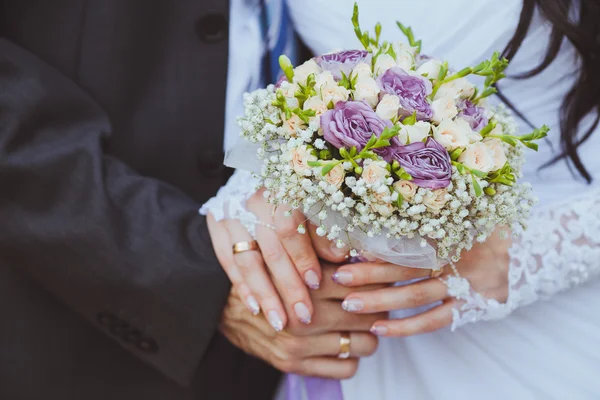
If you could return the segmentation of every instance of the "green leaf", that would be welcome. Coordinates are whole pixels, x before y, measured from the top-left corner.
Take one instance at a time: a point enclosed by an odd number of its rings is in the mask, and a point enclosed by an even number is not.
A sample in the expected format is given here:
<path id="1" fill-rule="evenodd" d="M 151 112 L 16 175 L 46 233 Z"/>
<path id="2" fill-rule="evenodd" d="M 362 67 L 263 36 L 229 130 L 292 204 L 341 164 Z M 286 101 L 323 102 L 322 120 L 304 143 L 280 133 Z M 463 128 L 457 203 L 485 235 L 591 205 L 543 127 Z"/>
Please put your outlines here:
<path id="1" fill-rule="evenodd" d="M 477 197 L 481 196 L 483 193 L 483 191 L 477 179 L 473 174 L 472 177 L 472 182 L 475 193 Z"/>
<path id="2" fill-rule="evenodd" d="M 446 60 L 442 65 L 439 72 L 437 79 L 438 81 L 442 81 L 446 78 L 448 71 L 448 63 Z"/>
<path id="3" fill-rule="evenodd" d="M 395 125 L 391 128 L 386 126 L 380 136 L 381 139 L 390 139 L 398 135 L 400 131 L 401 127 L 397 125 Z"/>
<path id="4" fill-rule="evenodd" d="M 389 147 L 391 144 L 389 140 L 380 139 L 376 144 L 371 147 L 373 149 L 381 148 L 385 147 Z"/>
<path id="5" fill-rule="evenodd" d="M 307 162 L 308 166 L 313 167 L 319 167 L 324 164 L 320 161 L 309 161 Z"/>
<path id="6" fill-rule="evenodd" d="M 416 123 L 417 119 L 416 115 L 416 111 L 414 111 L 411 116 L 405 118 L 402 122 L 405 125 L 413 125 Z"/>
<path id="7" fill-rule="evenodd" d="M 480 131 L 480 135 L 483 137 L 484 137 L 490 133 L 496 127 L 498 122 L 496 120 L 492 120 Z"/>
<path id="8" fill-rule="evenodd" d="M 487 173 L 477 170 L 471 169 L 470 172 L 474 175 L 480 178 L 484 178 L 487 177 Z"/>
<path id="9" fill-rule="evenodd" d="M 451 152 L 450 154 L 451 160 L 456 161 L 464 151 L 466 149 L 462 148 L 458 148 Z"/>
<path id="10" fill-rule="evenodd" d="M 378 138 L 375 134 L 373 134 L 365 146 L 365 149 L 369 149 L 377 142 Z"/>
<path id="11" fill-rule="evenodd" d="M 396 206 L 399 208 L 401 208 L 404 201 L 404 197 L 399 193 L 398 194 L 398 199 L 396 201 Z"/>
<path id="12" fill-rule="evenodd" d="M 333 161 L 328 163 L 324 166 L 323 166 L 321 174 L 324 176 L 328 174 L 331 170 L 339 164 L 339 161 Z"/>
<path id="13" fill-rule="evenodd" d="M 538 145 L 537 143 L 527 142 L 522 142 L 524 146 L 537 152 L 538 150 Z"/>

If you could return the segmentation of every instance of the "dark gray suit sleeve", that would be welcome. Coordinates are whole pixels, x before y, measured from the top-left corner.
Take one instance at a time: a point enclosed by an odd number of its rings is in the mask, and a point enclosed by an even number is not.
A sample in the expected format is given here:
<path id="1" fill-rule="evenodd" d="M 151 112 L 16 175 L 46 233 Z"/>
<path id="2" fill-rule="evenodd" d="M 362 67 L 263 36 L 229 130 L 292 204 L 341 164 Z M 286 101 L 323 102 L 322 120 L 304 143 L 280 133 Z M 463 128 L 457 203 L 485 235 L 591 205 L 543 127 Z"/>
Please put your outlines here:
<path id="1" fill-rule="evenodd" d="M 7 41 L 0 39 L 0 267 L 14 268 L 28 275 L 126 348 L 180 383 L 187 383 L 215 332 L 229 289 L 229 284 L 214 255 L 204 219 L 197 212 L 198 204 L 179 191 L 162 182 L 138 175 L 123 163 L 104 154 L 101 140 L 112 131 L 108 118 L 98 105 L 75 84 L 37 58 Z"/>

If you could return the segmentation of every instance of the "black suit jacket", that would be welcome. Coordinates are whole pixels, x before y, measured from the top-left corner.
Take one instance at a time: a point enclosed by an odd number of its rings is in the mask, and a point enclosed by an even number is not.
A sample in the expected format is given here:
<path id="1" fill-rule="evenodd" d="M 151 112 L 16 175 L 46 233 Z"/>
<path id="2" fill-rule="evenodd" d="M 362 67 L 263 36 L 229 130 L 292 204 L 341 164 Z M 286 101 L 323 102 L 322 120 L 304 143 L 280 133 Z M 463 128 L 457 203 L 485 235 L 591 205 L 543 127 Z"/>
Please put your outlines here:
<path id="1" fill-rule="evenodd" d="M 270 399 L 278 375 L 264 364 L 241 353 L 215 332 L 230 287 L 214 255 L 205 222 L 197 210 L 228 177 L 222 165 L 223 128 L 227 66 L 229 5 L 227 0 L 0 0 L 0 316 L 0 399 L 89 399 Z"/>

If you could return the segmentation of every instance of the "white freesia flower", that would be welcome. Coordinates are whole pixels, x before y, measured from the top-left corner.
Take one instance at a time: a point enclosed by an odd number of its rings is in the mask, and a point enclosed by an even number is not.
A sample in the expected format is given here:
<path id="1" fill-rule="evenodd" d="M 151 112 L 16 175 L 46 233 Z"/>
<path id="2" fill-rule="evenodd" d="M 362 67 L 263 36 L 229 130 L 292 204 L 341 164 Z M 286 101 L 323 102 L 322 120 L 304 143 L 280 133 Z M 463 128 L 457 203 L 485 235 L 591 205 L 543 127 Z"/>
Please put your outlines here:
<path id="1" fill-rule="evenodd" d="M 469 98 L 474 94 L 475 86 L 464 77 L 442 84 L 436 93 L 434 100 L 445 98 L 453 98 L 455 99 L 460 98 L 465 99 Z"/>
<path id="2" fill-rule="evenodd" d="M 389 172 L 386 167 L 387 167 L 387 163 L 384 161 L 374 161 L 364 167 L 362 175 L 362 179 L 368 184 L 379 184 L 384 183 L 389 174 Z"/>
<path id="3" fill-rule="evenodd" d="M 318 64 L 312 59 L 310 59 L 303 64 L 299 66 L 294 69 L 294 75 L 293 82 L 295 83 L 306 84 L 308 76 L 312 74 L 316 75 L 322 72 L 322 70 Z"/>
<path id="4" fill-rule="evenodd" d="M 482 141 L 488 148 L 491 152 L 494 163 L 494 166 L 491 171 L 496 171 L 500 169 L 505 165 L 507 161 L 507 157 L 505 151 L 503 143 L 500 139 L 494 138 L 487 138 Z"/>
<path id="5" fill-rule="evenodd" d="M 391 120 L 398 116 L 398 111 L 400 107 L 400 102 L 399 97 L 395 95 L 385 94 L 377 106 L 376 111 L 378 116 L 385 120 Z"/>
<path id="6" fill-rule="evenodd" d="M 407 71 L 412 69 L 415 62 L 416 48 L 412 47 L 407 44 L 403 42 L 395 42 L 393 45 L 394 52 L 396 53 L 396 63 L 402 68 Z"/>
<path id="7" fill-rule="evenodd" d="M 369 77 L 359 77 L 356 82 L 354 93 L 354 100 L 359 101 L 365 100 L 370 106 L 374 108 L 378 105 L 380 89 L 376 81 L 372 77 L 368 76 Z"/>
<path id="8" fill-rule="evenodd" d="M 425 76 L 425 75 L 431 80 L 437 80 L 441 68 L 443 63 L 439 60 L 435 59 L 432 59 L 427 61 L 417 68 L 416 72 L 420 75 Z"/>
<path id="9" fill-rule="evenodd" d="M 283 95 L 287 98 L 294 98 L 296 92 L 300 90 L 298 84 L 294 83 L 290 83 L 286 81 L 283 81 L 279 89 Z"/>
<path id="10" fill-rule="evenodd" d="M 413 125 L 403 125 L 399 133 L 398 138 L 402 144 L 409 144 L 422 141 L 429 136 L 431 129 L 431 124 L 427 122 L 423 121 L 418 121 Z"/>
<path id="11" fill-rule="evenodd" d="M 452 97 L 444 97 L 433 101 L 431 107 L 433 112 L 432 121 L 438 124 L 442 122 L 442 120 L 447 119 L 452 119 L 458 114 L 458 110 L 455 99 Z"/>
<path id="12" fill-rule="evenodd" d="M 410 181 L 403 180 L 395 182 L 393 186 L 395 191 L 399 193 L 404 199 L 408 201 L 412 201 L 417 192 L 418 186 Z"/>
<path id="13" fill-rule="evenodd" d="M 397 66 L 397 64 L 393 57 L 388 54 L 382 54 L 377 57 L 376 62 L 374 67 L 375 75 L 379 76 L 380 75 L 384 74 L 387 70 L 393 67 Z"/>
<path id="14" fill-rule="evenodd" d="M 309 161 L 317 161 L 317 157 L 313 154 L 311 149 L 304 145 L 303 145 L 291 150 L 289 156 L 291 165 L 294 171 L 298 174 L 304 176 L 310 176 L 312 172 L 312 168 L 308 164 Z"/>
<path id="15" fill-rule="evenodd" d="M 319 90 L 319 89 L 324 86 L 331 85 L 337 84 L 333 75 L 330 71 L 325 71 L 315 76 L 315 90 Z"/>
<path id="16" fill-rule="evenodd" d="M 446 196 L 448 193 L 447 189 L 443 188 L 428 192 L 423 198 L 423 203 L 431 212 L 435 213 L 439 213 L 444 206 L 447 202 Z"/>
<path id="17" fill-rule="evenodd" d="M 480 142 L 469 145 L 461 155 L 458 160 L 460 162 L 470 169 L 476 170 L 487 173 L 493 170 L 495 165 L 493 154 L 489 147 L 484 142 Z"/>
<path id="18" fill-rule="evenodd" d="M 352 76 L 356 76 L 360 79 L 361 78 L 368 77 L 372 77 L 373 73 L 370 65 L 364 62 L 360 62 L 354 69 L 352 73 Z"/>
<path id="19" fill-rule="evenodd" d="M 470 142 L 470 137 L 473 131 L 468 123 L 463 120 L 457 120 L 455 121 L 447 119 L 441 122 L 437 127 L 433 126 L 433 136 L 436 141 L 449 151 L 452 151 L 457 148 L 466 147 Z"/>
<path id="20" fill-rule="evenodd" d="M 306 100 L 303 107 L 305 111 L 306 110 L 311 109 L 315 111 L 316 115 L 316 117 L 319 117 L 328 110 L 327 103 L 317 96 L 310 98 Z"/>

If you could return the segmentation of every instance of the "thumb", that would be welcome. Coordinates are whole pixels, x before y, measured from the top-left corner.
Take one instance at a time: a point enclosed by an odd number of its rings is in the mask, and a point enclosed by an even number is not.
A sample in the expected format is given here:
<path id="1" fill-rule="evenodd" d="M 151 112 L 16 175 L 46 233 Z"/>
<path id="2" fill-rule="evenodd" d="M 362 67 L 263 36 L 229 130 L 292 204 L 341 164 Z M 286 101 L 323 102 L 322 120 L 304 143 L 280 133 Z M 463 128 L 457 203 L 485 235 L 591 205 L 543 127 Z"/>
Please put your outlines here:
<path id="1" fill-rule="evenodd" d="M 329 240 L 326 235 L 320 236 L 317 232 L 317 227 L 310 223 L 308 223 L 308 229 L 313 245 L 315 251 L 320 259 L 333 263 L 341 263 L 347 260 L 349 251 L 348 247 L 340 248 L 337 247 L 336 241 Z"/>

